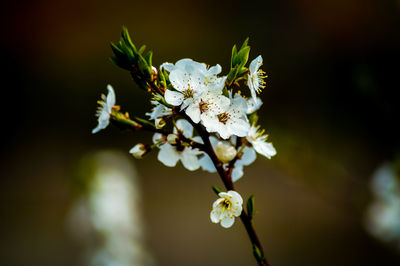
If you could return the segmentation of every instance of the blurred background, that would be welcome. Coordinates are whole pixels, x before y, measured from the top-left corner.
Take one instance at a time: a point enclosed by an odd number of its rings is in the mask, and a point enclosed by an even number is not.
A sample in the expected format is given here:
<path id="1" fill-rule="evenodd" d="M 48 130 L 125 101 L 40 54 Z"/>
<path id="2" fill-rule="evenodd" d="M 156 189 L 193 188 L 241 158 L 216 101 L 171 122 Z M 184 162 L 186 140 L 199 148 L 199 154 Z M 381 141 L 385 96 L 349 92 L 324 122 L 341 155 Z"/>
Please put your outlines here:
<path id="1" fill-rule="evenodd" d="M 232 46 L 250 36 L 251 60 L 260 54 L 264 57 L 263 70 L 268 73 L 267 87 L 261 95 L 263 101 L 260 122 L 270 135 L 278 154 L 270 160 L 259 156 L 255 164 L 245 168 L 245 176 L 235 185 L 245 198 L 254 193 L 258 212 L 254 224 L 272 266 L 297 265 L 400 265 L 400 190 L 397 169 L 400 141 L 398 128 L 400 111 L 397 94 L 399 88 L 400 2 L 393 0 L 324 0 L 193 2 L 161 1 L 59 1 L 2 1 L 1 38 L 3 116 L 0 178 L 0 265 L 255 265 L 247 235 L 240 221 L 228 230 L 209 222 L 209 212 L 216 197 L 209 186 L 222 185 L 217 176 L 200 171 L 190 172 L 181 167 L 168 168 L 157 161 L 155 151 L 139 162 L 128 154 L 129 149 L 139 142 L 150 143 L 151 134 L 123 132 L 111 126 L 95 135 L 90 134 L 97 122 L 94 116 L 100 94 L 106 92 L 106 84 L 112 84 L 116 92 L 117 103 L 132 114 L 142 115 L 151 108 L 146 95 L 133 82 L 128 73 L 113 65 L 108 58 L 112 53 L 108 43 L 118 41 L 122 25 L 127 26 L 136 45 L 146 44 L 154 52 L 153 63 L 157 66 L 166 61 L 173 62 L 186 57 L 212 65 L 221 63 L 225 75 L 228 71 Z M 105 171 L 114 179 L 101 176 Z"/>

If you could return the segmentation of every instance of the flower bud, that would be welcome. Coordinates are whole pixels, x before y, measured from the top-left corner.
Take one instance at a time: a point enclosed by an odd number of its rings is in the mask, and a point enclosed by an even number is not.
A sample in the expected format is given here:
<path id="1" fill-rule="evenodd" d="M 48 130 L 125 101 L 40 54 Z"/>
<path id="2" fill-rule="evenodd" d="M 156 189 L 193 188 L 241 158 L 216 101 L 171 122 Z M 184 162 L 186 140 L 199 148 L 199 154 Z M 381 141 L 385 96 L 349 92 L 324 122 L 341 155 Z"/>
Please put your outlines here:
<path id="1" fill-rule="evenodd" d="M 176 134 L 169 134 L 167 137 L 167 141 L 169 144 L 173 144 L 172 145 L 177 143 L 178 137 Z"/>
<path id="2" fill-rule="evenodd" d="M 148 145 L 145 145 L 141 143 L 140 143 L 136 145 L 128 152 L 130 153 L 137 159 L 141 159 L 146 154 L 150 151 L 150 149 Z"/>
<path id="3" fill-rule="evenodd" d="M 237 152 L 235 148 L 230 145 L 226 144 L 222 143 L 224 142 L 220 142 L 217 144 L 216 151 L 216 155 L 221 162 L 226 163 L 230 162 L 233 158 L 234 159 L 237 154 Z"/>
<path id="4" fill-rule="evenodd" d="M 166 122 L 164 118 L 162 117 L 158 117 L 160 118 L 156 118 L 155 121 L 155 127 L 158 129 L 162 129 L 166 124 Z"/>

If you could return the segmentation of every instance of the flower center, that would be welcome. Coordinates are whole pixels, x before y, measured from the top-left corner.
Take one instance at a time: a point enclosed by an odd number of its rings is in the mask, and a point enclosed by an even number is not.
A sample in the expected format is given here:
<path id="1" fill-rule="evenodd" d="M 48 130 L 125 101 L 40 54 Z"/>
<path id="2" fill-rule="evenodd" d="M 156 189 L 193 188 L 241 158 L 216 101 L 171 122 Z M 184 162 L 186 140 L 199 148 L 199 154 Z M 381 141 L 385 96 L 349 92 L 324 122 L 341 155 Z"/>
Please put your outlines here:
<path id="1" fill-rule="evenodd" d="M 221 201 L 222 207 L 222 212 L 226 211 L 224 210 L 227 209 L 225 210 L 230 210 L 230 200 L 229 202 L 226 198 L 222 203 Z"/>
<path id="2" fill-rule="evenodd" d="M 203 101 L 202 100 L 199 104 L 200 112 L 202 113 L 208 110 L 210 104 Z"/>
<path id="3" fill-rule="evenodd" d="M 189 98 L 193 98 L 194 96 L 194 90 L 190 88 L 190 84 L 188 84 L 188 88 L 187 89 L 183 91 L 183 94 L 185 99 Z"/>
<path id="4" fill-rule="evenodd" d="M 229 119 L 230 115 L 229 114 L 225 112 L 226 113 L 222 113 L 218 115 L 219 122 L 224 123 L 222 124 L 226 124 L 226 123 Z"/>

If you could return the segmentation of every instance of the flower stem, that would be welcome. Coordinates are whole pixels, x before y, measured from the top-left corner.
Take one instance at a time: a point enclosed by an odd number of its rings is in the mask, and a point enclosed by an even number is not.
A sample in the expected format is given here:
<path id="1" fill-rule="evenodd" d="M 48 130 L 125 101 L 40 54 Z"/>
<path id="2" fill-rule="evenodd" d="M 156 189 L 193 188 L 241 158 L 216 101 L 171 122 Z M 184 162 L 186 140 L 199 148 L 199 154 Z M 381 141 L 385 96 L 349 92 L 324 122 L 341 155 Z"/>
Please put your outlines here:
<path id="1" fill-rule="evenodd" d="M 211 159 L 227 190 L 235 190 L 232 180 L 231 176 L 233 167 L 230 167 L 227 172 L 223 167 L 221 161 L 217 157 L 209 139 L 209 133 L 199 124 L 193 123 L 191 119 L 183 112 L 180 112 L 180 115 L 190 122 L 196 130 L 204 142 L 203 151 L 207 153 Z M 240 216 L 242 222 L 249 236 L 251 242 L 253 246 L 253 249 L 257 248 L 259 253 L 255 252 L 254 251 L 254 255 L 257 261 L 259 266 L 268 266 L 270 265 L 265 257 L 263 249 L 255 230 L 251 221 L 251 217 L 243 210 Z"/>

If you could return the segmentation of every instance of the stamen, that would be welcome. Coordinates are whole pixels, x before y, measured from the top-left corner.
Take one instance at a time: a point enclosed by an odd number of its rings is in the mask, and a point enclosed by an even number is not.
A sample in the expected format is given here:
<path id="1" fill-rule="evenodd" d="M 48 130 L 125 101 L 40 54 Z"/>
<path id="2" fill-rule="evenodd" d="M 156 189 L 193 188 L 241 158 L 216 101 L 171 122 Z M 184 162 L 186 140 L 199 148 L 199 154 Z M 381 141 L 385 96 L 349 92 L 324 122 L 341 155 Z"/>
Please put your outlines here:
<path id="1" fill-rule="evenodd" d="M 222 124 L 227 124 L 225 123 L 229 120 L 230 116 L 229 113 L 222 113 L 217 116 L 219 120 L 219 122 L 224 123 Z"/>

